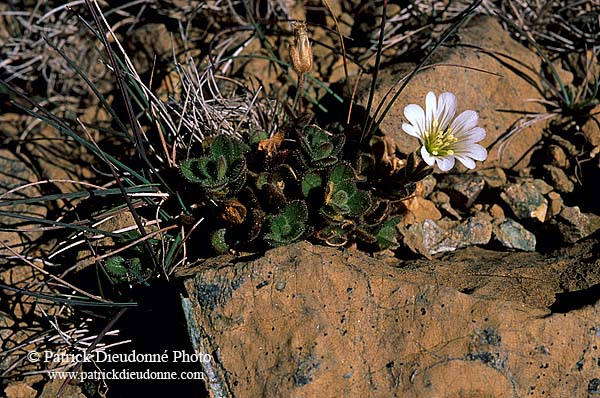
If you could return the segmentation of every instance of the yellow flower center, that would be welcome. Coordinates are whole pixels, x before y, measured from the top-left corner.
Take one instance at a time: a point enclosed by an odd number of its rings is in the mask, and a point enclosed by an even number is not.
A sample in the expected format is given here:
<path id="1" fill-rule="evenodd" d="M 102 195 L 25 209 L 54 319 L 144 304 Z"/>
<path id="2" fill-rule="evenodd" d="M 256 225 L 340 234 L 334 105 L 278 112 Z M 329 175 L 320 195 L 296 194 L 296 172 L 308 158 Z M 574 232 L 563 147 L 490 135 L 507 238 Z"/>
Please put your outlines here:
<path id="1" fill-rule="evenodd" d="M 451 146 L 459 140 L 454 135 L 452 131 L 449 127 L 443 130 L 439 129 L 439 122 L 435 119 L 424 137 L 424 146 L 431 155 L 438 157 L 442 157 L 455 154 Z"/>

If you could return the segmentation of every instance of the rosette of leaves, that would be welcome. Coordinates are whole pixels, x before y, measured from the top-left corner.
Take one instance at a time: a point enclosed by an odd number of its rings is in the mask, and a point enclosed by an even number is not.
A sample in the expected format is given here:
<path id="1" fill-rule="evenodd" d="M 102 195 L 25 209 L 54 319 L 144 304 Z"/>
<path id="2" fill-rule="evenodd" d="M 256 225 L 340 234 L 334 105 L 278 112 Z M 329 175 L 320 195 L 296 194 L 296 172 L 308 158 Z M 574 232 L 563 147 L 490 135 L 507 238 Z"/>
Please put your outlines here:
<path id="1" fill-rule="evenodd" d="M 210 147 L 208 155 L 198 158 L 187 159 L 181 163 L 181 173 L 188 181 L 199 184 L 207 197 L 217 200 L 234 194 L 240 191 L 245 182 L 247 169 L 245 156 L 249 149 L 247 145 L 237 138 L 224 135 L 216 136 Z"/>
<path id="2" fill-rule="evenodd" d="M 387 201 L 381 201 L 377 206 L 371 209 L 362 217 L 358 221 L 354 232 L 356 239 L 364 244 L 371 250 L 382 250 L 397 246 L 397 231 L 396 226 L 400 221 L 400 217 L 389 217 L 389 206 Z"/>
<path id="3" fill-rule="evenodd" d="M 315 234 L 316 238 L 331 246 L 344 246 L 356 242 L 371 250 L 382 250 L 394 246 L 396 242 L 397 233 L 395 228 L 400 219 L 396 217 L 389 217 L 390 207 L 387 201 L 374 199 L 369 192 L 358 189 L 356 183 L 357 179 L 355 171 L 348 163 L 342 162 L 333 167 L 329 172 L 325 184 L 324 203 L 320 210 L 324 223 L 319 231 Z M 315 178 L 313 183 L 310 179 L 304 184 L 313 189 L 319 180 Z"/>
<path id="4" fill-rule="evenodd" d="M 400 221 L 400 217 L 391 217 L 379 225 L 374 234 L 376 241 L 377 247 L 381 250 L 392 248 L 397 246 L 397 238 L 398 234 L 397 230 L 397 226 Z"/>
<path id="5" fill-rule="evenodd" d="M 371 251 L 383 250 L 397 245 L 397 233 L 396 226 L 401 219 L 398 217 L 389 217 L 387 210 L 387 203 L 383 206 L 379 205 L 371 208 L 362 216 L 356 219 L 335 220 L 331 219 L 327 225 L 317 232 L 315 237 L 330 246 L 345 246 L 354 242 L 359 243 L 362 248 Z M 385 213 L 380 217 L 374 217 L 373 214 L 381 207 L 385 207 Z"/>
<path id="6" fill-rule="evenodd" d="M 116 283 L 129 283 L 138 279 L 142 282 L 147 276 L 147 270 L 142 269 L 142 263 L 140 257 L 132 257 L 128 258 L 122 256 L 117 255 L 106 258 L 105 262 L 105 268 L 107 272 Z"/>
<path id="7" fill-rule="evenodd" d="M 321 209 L 321 213 L 330 219 L 340 221 L 347 217 L 356 218 L 364 215 L 372 205 L 372 201 L 371 196 L 368 192 L 360 190 L 356 186 L 354 169 L 347 163 L 342 162 L 331 169 L 326 183 L 324 204 Z"/>
<path id="8" fill-rule="evenodd" d="M 153 263 L 144 247 L 144 243 L 140 242 L 117 255 L 109 256 L 104 262 L 104 268 L 113 281 L 117 283 L 129 283 L 137 281 L 143 283 L 150 276 L 152 272 L 148 265 Z M 127 243 L 140 237 L 139 233 L 133 231 L 124 233 L 118 240 L 123 243 Z M 149 243 L 153 246 L 158 245 L 158 240 L 154 239 L 150 239 Z"/>
<path id="9" fill-rule="evenodd" d="M 298 134 L 298 140 L 300 152 L 300 159 L 305 169 L 309 170 L 316 169 L 323 169 L 334 165 L 340 160 L 345 141 L 345 135 L 340 133 L 335 134 L 327 131 L 315 125 L 310 125 L 303 128 Z"/>
<path id="10" fill-rule="evenodd" d="M 265 242 L 274 247 L 286 245 L 294 242 L 302 238 L 307 232 L 308 209 L 305 203 L 300 200 L 295 200 L 288 203 L 279 214 L 270 216 L 269 231 L 264 237 Z"/>

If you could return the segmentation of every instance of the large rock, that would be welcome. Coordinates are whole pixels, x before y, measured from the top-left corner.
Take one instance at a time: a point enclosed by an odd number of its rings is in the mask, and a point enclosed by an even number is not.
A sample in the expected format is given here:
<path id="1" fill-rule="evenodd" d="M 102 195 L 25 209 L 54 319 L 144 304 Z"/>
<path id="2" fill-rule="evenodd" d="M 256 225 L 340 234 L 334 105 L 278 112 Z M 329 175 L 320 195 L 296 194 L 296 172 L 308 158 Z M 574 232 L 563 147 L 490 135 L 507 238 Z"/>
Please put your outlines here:
<path id="1" fill-rule="evenodd" d="M 520 117 L 527 113 L 545 112 L 541 105 L 528 101 L 530 99 L 540 99 L 540 95 L 533 83 L 537 84 L 539 80 L 535 71 L 540 69 L 540 58 L 511 38 L 493 17 L 476 17 L 459 31 L 461 46 L 440 47 L 433 59 L 437 65 L 423 70 L 417 74 L 404 90 L 380 126 L 383 133 L 394 138 L 402 153 L 408 153 L 418 148 L 418 141 L 404 133 L 400 126 L 406 121 L 402 111 L 407 104 L 416 103 L 424 107 L 427 91 L 433 91 L 437 94 L 446 91 L 453 92 L 457 98 L 458 112 L 468 109 L 478 111 L 481 125 L 488 133 L 482 144 L 488 147 L 490 154 L 483 167 L 499 166 L 509 168 L 517 164 L 540 139 L 544 123 L 538 123 L 521 131 L 504 141 L 498 141 Z M 378 104 L 386 92 L 414 68 L 415 64 L 401 64 L 380 71 L 374 103 Z M 362 80 L 358 97 L 359 104 L 366 105 L 369 91 L 370 79 Z M 511 61 L 504 55 L 508 55 L 517 61 Z"/>
<path id="2" fill-rule="evenodd" d="M 203 364 L 212 396 L 219 397 L 341 397 L 396 396 L 407 397 L 522 397 L 531 395 L 565 397 L 586 397 L 590 388 L 595 389 L 599 370 L 597 359 L 600 355 L 599 302 L 554 315 L 547 309 L 524 304 L 523 299 L 537 291 L 530 286 L 543 285 L 541 291 L 560 291 L 558 280 L 565 264 L 572 264 L 565 254 L 554 262 L 537 254 L 516 253 L 521 260 L 511 265 L 506 253 L 487 254 L 479 252 L 470 259 L 478 276 L 472 279 L 474 284 L 493 279 L 501 286 L 513 285 L 521 294 L 512 293 L 513 302 L 495 299 L 498 289 L 489 289 L 489 297 L 477 295 L 477 289 L 463 289 L 475 293 L 469 296 L 451 288 L 433 284 L 438 274 L 417 271 L 438 264 L 433 261 L 394 266 L 355 251 L 343 251 L 300 243 L 268 251 L 263 257 L 212 259 L 186 272 L 185 284 L 187 295 L 183 302 L 193 343 L 197 351 L 211 354 L 213 360 Z M 461 269 L 447 267 L 448 278 L 460 279 Z M 532 272 L 533 263 L 538 265 L 539 273 Z M 598 274 L 588 282 L 597 284 Z M 522 255 L 532 260 L 527 266 Z M 518 267 L 530 267 L 523 274 Z"/>

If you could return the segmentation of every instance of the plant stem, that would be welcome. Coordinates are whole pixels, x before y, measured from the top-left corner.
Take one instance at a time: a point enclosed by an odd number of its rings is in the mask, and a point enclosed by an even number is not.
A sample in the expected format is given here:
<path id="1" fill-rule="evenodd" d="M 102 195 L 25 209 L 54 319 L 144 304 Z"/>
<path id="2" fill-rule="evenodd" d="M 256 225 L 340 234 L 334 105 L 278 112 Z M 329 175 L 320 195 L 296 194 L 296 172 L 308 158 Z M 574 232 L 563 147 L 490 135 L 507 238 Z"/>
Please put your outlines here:
<path id="1" fill-rule="evenodd" d="M 383 48 L 383 42 L 385 30 L 387 7 L 387 0 L 383 0 L 382 11 L 382 17 L 380 28 L 380 33 L 373 76 L 366 110 L 365 120 L 361 132 L 360 143 L 362 143 L 365 138 L 366 133 L 370 130 L 371 125 L 370 118 L 370 114 L 371 108 L 373 104 L 374 97 L 380 65 L 382 52 Z"/>
<path id="2" fill-rule="evenodd" d="M 298 81 L 297 90 L 294 101 L 292 109 L 296 110 L 296 106 L 298 103 L 298 111 L 300 112 L 302 108 L 303 89 L 305 77 L 305 73 L 302 73 L 298 75 Z"/>

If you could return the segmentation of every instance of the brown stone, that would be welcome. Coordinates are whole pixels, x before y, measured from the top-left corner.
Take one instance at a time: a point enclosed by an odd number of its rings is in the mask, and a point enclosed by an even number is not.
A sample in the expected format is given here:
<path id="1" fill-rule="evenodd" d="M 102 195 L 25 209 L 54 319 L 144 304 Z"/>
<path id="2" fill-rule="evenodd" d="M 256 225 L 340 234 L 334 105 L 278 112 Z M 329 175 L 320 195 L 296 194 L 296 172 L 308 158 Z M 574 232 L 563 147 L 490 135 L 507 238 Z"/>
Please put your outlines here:
<path id="1" fill-rule="evenodd" d="M 496 167 L 491 168 L 479 170 L 477 172 L 478 175 L 482 176 L 487 186 L 493 188 L 497 188 L 502 186 L 506 184 L 507 180 L 506 175 L 502 168 Z"/>
<path id="2" fill-rule="evenodd" d="M 600 105 L 597 105 L 590 113 L 591 116 L 582 127 L 582 131 L 587 140 L 592 146 L 596 147 L 600 146 Z"/>
<path id="3" fill-rule="evenodd" d="M 54 380 L 45 384 L 41 396 L 42 398 L 59 397 L 57 396 L 72 398 L 86 398 L 86 395 L 82 391 L 80 385 L 75 385 L 67 383 L 63 380 Z M 59 395 L 59 391 L 62 393 Z"/>
<path id="4" fill-rule="evenodd" d="M 549 156 L 550 164 L 556 167 L 565 169 L 569 167 L 569 161 L 564 151 L 560 146 L 556 145 L 548 145 L 547 150 Z"/>
<path id="5" fill-rule="evenodd" d="M 433 175 L 428 175 L 422 180 L 417 183 L 417 187 L 415 191 L 420 192 L 420 195 L 426 198 L 431 194 L 434 192 L 437 182 L 437 181 Z"/>
<path id="6" fill-rule="evenodd" d="M 540 194 L 545 195 L 553 191 L 553 187 L 552 186 L 541 179 L 533 179 L 531 182 L 536 189 Z"/>
<path id="7" fill-rule="evenodd" d="M 131 56 L 130 58 L 136 71 L 140 74 L 148 72 L 157 62 L 160 63 L 165 61 L 172 56 L 174 44 L 171 40 L 177 40 L 177 35 L 171 35 L 164 24 L 160 23 L 146 23 L 129 32 L 124 43 L 129 47 Z"/>
<path id="8" fill-rule="evenodd" d="M 552 192 L 548 194 L 548 199 L 549 203 L 548 210 L 546 217 L 546 221 L 552 218 L 561 212 L 563 204 L 563 202 L 562 198 L 559 193 L 555 192 Z"/>
<path id="9" fill-rule="evenodd" d="M 37 391 L 30 386 L 25 383 L 26 382 L 19 382 L 11 383 L 5 387 L 4 392 L 6 398 L 35 398 L 37 395 Z"/>
<path id="10" fill-rule="evenodd" d="M 563 169 L 550 165 L 544 165 L 544 169 L 548 176 L 552 184 L 557 191 L 565 193 L 570 193 L 575 189 L 575 185 L 569 178 L 566 174 Z"/>
<path id="11" fill-rule="evenodd" d="M 3 245 L 0 245 L 0 253 L 6 256 L 12 256 L 16 253 L 20 253 L 26 246 L 41 236 L 41 230 L 33 228 L 24 228 L 22 225 L 26 217 L 45 218 L 47 210 L 43 203 L 32 203 L 26 204 L 22 203 L 3 207 L 2 211 L 13 213 L 10 215 L 0 215 L 0 224 L 4 231 L 0 231 L 0 235 Z M 19 188 L 30 182 L 38 181 L 39 177 L 31 166 L 23 161 L 22 157 L 17 156 L 7 149 L 0 149 L 0 198 L 3 202 L 41 196 L 41 191 L 39 186 L 32 185 L 25 188 Z M 8 250 L 6 246 L 11 247 L 13 251 Z"/>
<path id="12" fill-rule="evenodd" d="M 450 202 L 450 197 L 445 193 L 441 191 L 434 191 L 430 196 L 430 198 L 435 205 L 440 209 L 446 212 L 457 220 L 461 220 L 462 216 L 453 208 Z"/>
<path id="13" fill-rule="evenodd" d="M 0 282 L 8 286 L 22 288 L 35 285 L 41 283 L 43 279 L 42 273 L 38 272 L 28 265 L 16 265 L 7 269 L 0 273 Z M 13 291 L 4 289 L 0 289 L 3 301 L 10 303 L 11 311 L 11 315 L 14 320 L 20 320 L 25 316 L 34 312 L 34 308 L 41 306 L 47 311 L 50 306 L 46 303 L 41 302 L 34 297 L 29 295 L 20 295 Z"/>
<path id="14" fill-rule="evenodd" d="M 501 220 L 505 218 L 505 214 L 502 208 L 497 204 L 493 204 L 490 208 L 489 210 L 489 214 L 495 219 L 497 219 Z"/>
<path id="15" fill-rule="evenodd" d="M 431 201 L 419 196 L 416 196 L 407 200 L 403 201 L 403 203 L 407 210 L 402 219 L 401 224 L 404 225 L 410 225 L 416 223 L 422 222 L 428 219 L 433 220 L 439 220 L 442 216 L 435 204 Z"/>

